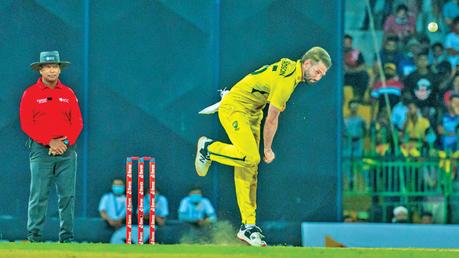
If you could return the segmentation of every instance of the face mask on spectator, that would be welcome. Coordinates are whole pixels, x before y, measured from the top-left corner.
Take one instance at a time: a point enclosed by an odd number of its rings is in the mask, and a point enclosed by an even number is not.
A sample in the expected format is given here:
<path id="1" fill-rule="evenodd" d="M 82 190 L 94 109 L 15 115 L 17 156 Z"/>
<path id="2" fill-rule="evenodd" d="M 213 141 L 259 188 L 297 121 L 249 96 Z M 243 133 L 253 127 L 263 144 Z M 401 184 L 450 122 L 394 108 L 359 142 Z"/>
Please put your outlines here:
<path id="1" fill-rule="evenodd" d="M 395 20 L 396 23 L 400 25 L 408 24 L 407 23 L 407 18 L 405 17 L 397 17 Z"/>
<path id="2" fill-rule="evenodd" d="M 190 197 L 189 198 L 190 202 L 197 204 L 198 203 L 202 200 L 202 195 L 198 194 L 192 194 L 188 196 Z"/>
<path id="3" fill-rule="evenodd" d="M 121 195 L 123 194 L 125 190 L 125 186 L 119 185 L 112 185 L 112 190 L 115 195 Z"/>

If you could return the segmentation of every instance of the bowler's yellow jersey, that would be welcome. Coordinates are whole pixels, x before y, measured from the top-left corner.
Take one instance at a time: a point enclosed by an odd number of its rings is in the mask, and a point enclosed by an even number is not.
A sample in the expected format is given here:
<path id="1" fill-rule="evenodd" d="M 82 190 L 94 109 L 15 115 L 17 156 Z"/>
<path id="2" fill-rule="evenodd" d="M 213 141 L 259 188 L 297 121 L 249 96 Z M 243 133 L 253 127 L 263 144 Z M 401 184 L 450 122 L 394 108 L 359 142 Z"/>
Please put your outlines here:
<path id="1" fill-rule="evenodd" d="M 230 92 L 225 96 L 222 102 L 222 105 L 228 104 L 233 106 L 242 108 L 248 111 L 257 111 L 263 109 L 268 102 L 277 108 L 282 111 L 286 109 L 286 104 L 297 85 L 303 81 L 302 77 L 301 60 L 293 61 L 283 57 L 281 60 L 270 65 L 266 65 L 251 73 L 246 76 L 231 88 Z"/>

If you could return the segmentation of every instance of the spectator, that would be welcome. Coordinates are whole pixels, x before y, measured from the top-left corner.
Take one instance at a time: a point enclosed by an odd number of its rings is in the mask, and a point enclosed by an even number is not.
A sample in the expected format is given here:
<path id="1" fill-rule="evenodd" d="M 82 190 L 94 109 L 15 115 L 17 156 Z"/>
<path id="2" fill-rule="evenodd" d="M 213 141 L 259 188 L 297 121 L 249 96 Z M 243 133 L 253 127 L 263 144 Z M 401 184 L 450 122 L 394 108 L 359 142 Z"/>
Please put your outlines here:
<path id="1" fill-rule="evenodd" d="M 451 32 L 447 34 L 445 40 L 444 44 L 447 54 L 448 61 L 449 61 L 453 69 L 454 70 L 458 69 L 456 67 L 459 63 L 459 16 L 457 16 L 453 21 L 451 27 Z"/>
<path id="2" fill-rule="evenodd" d="M 443 7 L 443 15 L 445 22 L 446 25 L 449 26 L 453 23 L 454 17 L 455 19 L 458 15 L 459 17 L 459 0 L 449 0 Z"/>
<path id="3" fill-rule="evenodd" d="M 190 191 L 187 197 L 185 197 L 181 200 L 180 205 L 178 211 L 178 216 L 180 221 L 187 222 L 193 224 L 197 226 L 205 226 L 210 224 L 216 222 L 217 219 L 215 211 L 211 203 L 207 198 L 203 197 L 202 191 L 200 187 L 193 187 Z"/>
<path id="4" fill-rule="evenodd" d="M 404 81 L 404 90 L 410 93 L 413 99 L 420 110 L 422 115 L 427 118 L 432 122 L 435 121 L 436 109 L 438 105 L 437 99 L 438 97 L 438 92 L 437 83 L 435 79 L 435 75 L 429 70 L 428 65 L 428 57 L 426 53 L 421 53 L 416 56 L 416 70 L 407 76 Z"/>
<path id="5" fill-rule="evenodd" d="M 344 61 L 345 77 L 345 85 L 351 85 L 354 90 L 354 96 L 355 96 L 363 101 L 364 94 L 368 86 L 369 78 L 368 73 L 366 70 L 365 61 L 363 56 L 360 50 L 353 48 L 353 38 L 349 35 L 345 35 L 344 40 L 344 55 L 345 63 Z"/>
<path id="6" fill-rule="evenodd" d="M 372 137 L 375 137 L 376 151 L 377 155 L 384 156 L 390 152 L 388 152 L 393 140 L 391 131 L 391 127 L 387 109 L 385 108 L 378 113 L 377 118 L 371 125 Z"/>
<path id="7" fill-rule="evenodd" d="M 366 131 L 366 126 L 365 121 L 359 114 L 358 116 L 359 101 L 355 100 L 351 100 L 348 105 L 349 105 L 350 113 L 349 117 L 346 118 L 344 122 L 345 128 L 345 145 L 344 154 L 348 157 L 354 158 L 358 158 L 362 157 L 363 153 L 364 138 Z"/>
<path id="8" fill-rule="evenodd" d="M 400 132 L 402 132 L 407 116 L 408 112 L 408 103 L 413 100 L 412 99 L 411 94 L 407 91 L 403 91 L 401 99 L 397 104 L 393 107 L 391 115 L 391 120 L 394 125 L 395 129 L 396 129 Z"/>
<path id="9" fill-rule="evenodd" d="M 397 72 L 402 78 L 406 78 L 405 77 L 416 69 L 415 58 L 420 52 L 421 50 L 421 46 L 419 42 L 416 38 L 411 38 L 406 45 L 402 54 L 402 58 L 399 63 Z"/>
<path id="10" fill-rule="evenodd" d="M 429 37 L 425 35 L 421 35 L 419 38 L 420 48 L 419 53 L 427 53 L 427 55 L 429 55 L 431 47 L 431 41 Z"/>
<path id="11" fill-rule="evenodd" d="M 161 226 L 165 224 L 167 215 L 169 214 L 167 199 L 164 196 L 159 194 L 159 191 L 156 191 L 155 200 L 155 223 L 157 226 Z M 118 228 L 112 235 L 109 243 L 116 244 L 121 244 L 125 243 L 126 239 L 126 228 L 123 224 L 123 226 Z M 144 190 L 145 195 L 143 201 L 144 199 L 144 222 L 149 222 L 150 200 L 149 194 Z M 149 226 L 144 226 L 144 230 L 143 241 L 147 242 L 150 236 Z M 138 226 L 134 224 L 132 227 L 131 232 L 132 236 L 137 236 L 139 230 Z M 138 238 L 136 237 L 132 237 L 132 243 L 138 243 Z M 137 215 L 139 210 L 136 210 Z M 125 204 L 124 209 L 125 211 Z"/>
<path id="12" fill-rule="evenodd" d="M 389 105 L 391 108 L 400 101 L 400 97 L 404 86 L 402 82 L 398 78 L 396 71 L 397 69 L 394 63 L 386 63 L 384 66 L 384 71 L 386 79 L 385 83 L 381 81 L 376 82 L 373 88 L 371 93 L 372 101 L 372 111 L 371 113 L 373 122 L 375 117 L 376 107 L 378 107 L 378 110 L 386 109 L 385 96 L 386 93 L 389 101 Z"/>
<path id="13" fill-rule="evenodd" d="M 393 212 L 393 216 L 392 223 L 408 223 L 408 212 L 407 208 L 406 208 L 402 206 L 397 206 L 399 207 L 394 208 Z"/>
<path id="14" fill-rule="evenodd" d="M 430 212 L 423 212 L 421 216 L 421 224 L 433 224 L 433 214 Z"/>
<path id="15" fill-rule="evenodd" d="M 397 6 L 395 14 L 389 16 L 384 24 L 384 38 L 391 36 L 397 36 L 401 43 L 406 43 L 408 38 L 415 36 L 416 32 L 416 18 L 408 13 L 408 8 L 405 4 L 401 4 Z"/>
<path id="16" fill-rule="evenodd" d="M 454 74 L 451 65 L 448 61 L 441 61 L 443 62 L 439 63 L 437 67 L 438 71 L 436 74 L 436 78 L 438 82 L 439 94 L 439 96 L 444 96 L 445 93 L 452 88 L 452 83 L 455 77 L 455 72 Z"/>
<path id="17" fill-rule="evenodd" d="M 379 55 L 383 68 L 386 63 L 391 63 L 398 67 L 403 57 L 401 53 L 398 49 L 398 38 L 393 36 L 389 36 L 384 42 L 383 49 L 377 54 Z M 378 61 L 376 55 L 375 58 L 374 62 L 375 61 L 373 69 L 375 74 L 379 74 L 379 65 L 377 61 Z"/>
<path id="18" fill-rule="evenodd" d="M 30 165 L 31 177 L 27 229 L 28 233 L 27 237 L 30 242 L 43 242 L 42 236 L 51 186 L 56 185 L 58 199 L 60 226 L 59 241 L 65 243 L 73 241 L 74 211 L 77 155 L 75 145 L 77 139 L 83 127 L 83 122 L 77 99 L 73 91 L 59 80 L 59 76 L 63 68 L 71 63 L 60 60 L 58 51 L 40 52 L 40 61 L 31 64 L 32 69 L 39 72 L 41 76 L 34 85 L 30 86 L 23 94 L 20 104 L 20 116 L 21 128 L 29 137 L 28 146 L 30 150 Z"/>
<path id="19" fill-rule="evenodd" d="M 449 99 L 448 107 L 447 111 L 442 115 L 441 124 L 438 125 L 438 132 L 441 137 L 441 141 L 442 149 L 447 152 L 454 153 L 457 149 L 458 139 L 458 135 L 459 119 L 459 113 L 456 112 L 459 106 L 459 94 L 452 94 Z"/>
<path id="20" fill-rule="evenodd" d="M 155 224 L 159 226 L 161 226 L 165 224 L 166 220 L 166 218 L 169 214 L 168 202 L 165 196 L 161 195 L 158 188 L 156 188 L 155 197 Z M 147 194 L 144 197 L 144 219 L 145 221 L 149 221 L 150 204 L 150 196 L 151 195 Z"/>
<path id="21" fill-rule="evenodd" d="M 102 218 L 107 224 L 111 228 L 115 230 L 123 226 L 123 223 L 126 217 L 126 205 L 125 186 L 124 182 L 121 178 L 117 178 L 112 181 L 112 191 L 103 195 L 99 203 L 99 208 L 98 206 L 99 213 Z"/>
<path id="22" fill-rule="evenodd" d="M 419 157 L 422 150 L 426 143 L 426 137 L 427 133 L 430 128 L 430 124 L 429 120 L 425 118 L 421 115 L 419 110 L 415 102 L 412 102 L 408 104 L 409 111 L 407 120 L 404 126 L 404 144 L 402 147 L 402 153 L 407 156 Z"/>
<path id="23" fill-rule="evenodd" d="M 454 94 L 459 94 L 459 74 L 456 74 L 452 82 L 452 89 L 449 90 L 444 93 L 443 98 L 443 103 L 445 108 L 448 109 L 448 106 L 450 101 L 450 97 Z"/>
<path id="24" fill-rule="evenodd" d="M 441 62 L 446 60 L 447 58 L 446 54 L 444 50 L 443 44 L 439 42 L 437 42 L 432 45 L 431 50 L 429 54 L 429 61 L 430 69 L 434 74 L 438 73 L 438 67 L 437 67 Z"/>

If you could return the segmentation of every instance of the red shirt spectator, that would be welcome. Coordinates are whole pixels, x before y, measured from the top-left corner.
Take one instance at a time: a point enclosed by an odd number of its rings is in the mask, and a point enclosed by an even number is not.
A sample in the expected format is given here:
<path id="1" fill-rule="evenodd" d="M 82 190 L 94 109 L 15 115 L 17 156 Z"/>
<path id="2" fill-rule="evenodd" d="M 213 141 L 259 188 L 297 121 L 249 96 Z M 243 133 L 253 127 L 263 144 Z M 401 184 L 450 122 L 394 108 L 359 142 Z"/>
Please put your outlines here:
<path id="1" fill-rule="evenodd" d="M 397 36 L 402 43 L 408 38 L 415 35 L 416 31 L 416 18 L 413 16 L 408 14 L 408 9 L 406 5 L 401 4 L 396 8 L 396 13 L 388 17 L 384 25 L 384 29 L 385 37 L 390 36 L 388 35 L 393 35 Z"/>

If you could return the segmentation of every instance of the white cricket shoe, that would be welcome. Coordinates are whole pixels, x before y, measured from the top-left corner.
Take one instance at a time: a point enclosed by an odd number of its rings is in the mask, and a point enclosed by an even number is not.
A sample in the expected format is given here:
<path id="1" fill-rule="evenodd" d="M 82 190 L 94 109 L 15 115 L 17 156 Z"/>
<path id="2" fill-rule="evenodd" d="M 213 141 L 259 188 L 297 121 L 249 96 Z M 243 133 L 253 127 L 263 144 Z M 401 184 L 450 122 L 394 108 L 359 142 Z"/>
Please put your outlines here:
<path id="1" fill-rule="evenodd" d="M 197 149 L 195 161 L 195 167 L 196 171 L 199 176 L 206 176 L 207 173 L 212 161 L 210 159 L 210 155 L 207 149 L 208 145 L 213 142 L 212 141 L 212 140 L 204 136 L 203 136 L 199 138 L 197 145 Z"/>
<path id="2" fill-rule="evenodd" d="M 262 230 L 258 227 L 257 226 L 247 227 L 245 225 L 241 225 L 241 227 L 238 233 L 237 232 L 237 237 L 241 240 L 252 246 L 262 247 L 266 247 L 268 245 L 267 244 L 264 240 L 265 236 L 261 234 Z"/>

